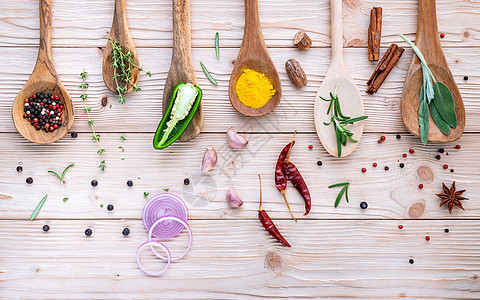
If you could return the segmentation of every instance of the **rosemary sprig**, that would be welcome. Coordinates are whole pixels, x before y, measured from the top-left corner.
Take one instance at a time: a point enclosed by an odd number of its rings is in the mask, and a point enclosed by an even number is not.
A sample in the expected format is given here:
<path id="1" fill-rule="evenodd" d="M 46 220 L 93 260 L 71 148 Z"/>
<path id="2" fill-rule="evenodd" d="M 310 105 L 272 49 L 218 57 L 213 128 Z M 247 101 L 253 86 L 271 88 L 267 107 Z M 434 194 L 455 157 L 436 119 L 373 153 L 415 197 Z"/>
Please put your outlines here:
<path id="1" fill-rule="evenodd" d="M 81 83 L 80 88 L 82 91 L 82 95 L 79 97 L 83 100 L 85 105 L 83 109 L 87 114 L 88 118 L 88 124 L 89 124 L 91 128 L 93 133 L 92 138 L 97 144 L 99 149 L 97 152 L 101 157 L 101 161 L 99 167 L 101 171 L 105 171 L 106 165 L 104 157 L 105 149 L 101 147 L 100 140 L 100 135 L 96 133 L 94 127 L 93 122 L 90 115 L 91 107 L 87 105 L 87 100 L 88 96 L 86 93 L 87 88 L 88 90 L 89 85 L 86 81 L 88 76 L 88 74 L 84 69 L 83 71 L 80 75 L 82 79 L 82 85 Z"/>
<path id="2" fill-rule="evenodd" d="M 338 84 L 337 84 L 333 93 L 330 91 L 330 99 L 326 99 L 320 96 L 321 99 L 327 102 L 330 102 L 327 112 L 327 116 L 332 111 L 331 119 L 329 123 L 324 122 L 324 126 L 328 126 L 333 123 L 335 129 L 337 145 L 337 149 L 338 157 L 341 157 L 342 145 L 346 146 L 348 139 L 352 142 L 357 142 L 359 141 L 353 138 L 353 133 L 349 129 L 345 128 L 345 126 L 368 118 L 368 116 L 362 116 L 354 118 L 349 117 L 344 115 L 341 110 L 339 99 L 337 95 Z"/>
<path id="3" fill-rule="evenodd" d="M 337 208 L 343 195 L 345 194 L 345 196 L 347 203 L 349 203 L 348 192 L 348 188 L 350 184 L 350 182 L 342 182 L 344 183 L 339 183 L 331 185 L 327 188 L 333 188 L 343 186 L 343 187 L 340 192 L 339 192 L 335 201 L 334 207 Z"/>
<path id="4" fill-rule="evenodd" d="M 33 221 L 36 217 L 40 211 L 48 197 L 48 195 L 49 194 L 45 195 L 34 210 L 30 218 L 30 221 Z"/>
<path id="5" fill-rule="evenodd" d="M 142 91 L 132 80 L 133 78 L 132 73 L 132 69 L 137 68 L 140 72 L 144 71 L 147 76 L 151 77 L 151 73 L 149 71 L 145 71 L 138 65 L 133 61 L 133 53 L 129 50 L 126 54 L 122 48 L 122 47 L 118 41 L 109 36 L 109 40 L 112 46 L 112 67 L 114 68 L 114 72 L 113 79 L 115 79 L 117 96 L 119 103 L 124 104 L 125 102 L 125 95 L 131 83 L 134 92 Z"/>
<path id="6" fill-rule="evenodd" d="M 218 85 L 217 81 L 215 80 L 207 69 L 201 61 L 200 63 L 201 67 L 206 76 L 212 84 L 217 85 Z"/>
<path id="7" fill-rule="evenodd" d="M 49 173 L 53 174 L 59 178 L 61 184 L 63 184 L 64 178 L 68 169 L 74 166 L 74 164 L 70 164 L 70 165 L 66 167 L 63 171 L 61 176 L 57 173 L 53 171 L 46 171 Z"/>
<path id="8" fill-rule="evenodd" d="M 216 57 L 218 61 L 220 59 L 219 44 L 219 34 L 220 33 L 216 32 L 215 39 L 215 45 Z"/>

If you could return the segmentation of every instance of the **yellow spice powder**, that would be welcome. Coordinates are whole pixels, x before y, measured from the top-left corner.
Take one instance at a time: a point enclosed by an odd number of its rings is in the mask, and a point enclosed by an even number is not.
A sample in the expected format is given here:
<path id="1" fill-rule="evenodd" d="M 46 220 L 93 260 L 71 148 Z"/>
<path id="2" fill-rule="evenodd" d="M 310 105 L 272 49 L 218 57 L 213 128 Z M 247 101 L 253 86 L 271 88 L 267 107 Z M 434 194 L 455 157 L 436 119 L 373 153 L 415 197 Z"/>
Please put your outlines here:
<path id="1" fill-rule="evenodd" d="M 244 105 L 254 109 L 260 108 L 266 105 L 269 100 L 274 96 L 276 91 L 268 77 L 264 74 L 260 73 L 246 67 L 242 73 L 239 78 L 236 84 L 236 92 L 239 99 Z"/>

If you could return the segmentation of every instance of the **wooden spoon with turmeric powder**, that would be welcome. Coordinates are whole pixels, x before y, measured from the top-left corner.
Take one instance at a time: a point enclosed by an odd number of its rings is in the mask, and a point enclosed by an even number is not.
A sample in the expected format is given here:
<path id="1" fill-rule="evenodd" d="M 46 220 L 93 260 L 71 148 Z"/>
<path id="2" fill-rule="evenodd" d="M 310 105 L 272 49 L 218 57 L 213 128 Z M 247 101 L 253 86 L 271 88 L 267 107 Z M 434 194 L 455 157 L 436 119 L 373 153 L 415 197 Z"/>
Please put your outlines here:
<path id="1" fill-rule="evenodd" d="M 229 96 L 232 106 L 241 113 L 248 116 L 263 116 L 273 111 L 279 103 L 282 95 L 280 79 L 276 69 L 266 47 L 261 30 L 258 11 L 258 4 L 257 0 L 245 0 L 245 24 L 243 41 L 231 75 L 229 86 Z"/>

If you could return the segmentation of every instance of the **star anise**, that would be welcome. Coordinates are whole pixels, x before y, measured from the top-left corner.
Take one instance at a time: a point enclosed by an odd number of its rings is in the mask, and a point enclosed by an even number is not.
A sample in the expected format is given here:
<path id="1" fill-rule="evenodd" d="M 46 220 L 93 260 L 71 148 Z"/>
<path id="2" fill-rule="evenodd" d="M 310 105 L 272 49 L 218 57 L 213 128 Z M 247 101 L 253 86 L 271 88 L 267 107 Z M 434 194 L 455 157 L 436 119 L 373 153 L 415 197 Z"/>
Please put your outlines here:
<path id="1" fill-rule="evenodd" d="M 455 205 L 456 206 L 464 210 L 465 210 L 461 204 L 461 200 L 467 200 L 469 199 L 461 196 L 466 190 L 464 190 L 456 191 L 456 186 L 454 181 L 450 189 L 443 183 L 442 184 L 444 193 L 440 194 L 435 194 L 443 200 L 440 205 L 441 208 L 444 204 L 448 204 L 448 208 L 451 215 L 453 209 Z"/>

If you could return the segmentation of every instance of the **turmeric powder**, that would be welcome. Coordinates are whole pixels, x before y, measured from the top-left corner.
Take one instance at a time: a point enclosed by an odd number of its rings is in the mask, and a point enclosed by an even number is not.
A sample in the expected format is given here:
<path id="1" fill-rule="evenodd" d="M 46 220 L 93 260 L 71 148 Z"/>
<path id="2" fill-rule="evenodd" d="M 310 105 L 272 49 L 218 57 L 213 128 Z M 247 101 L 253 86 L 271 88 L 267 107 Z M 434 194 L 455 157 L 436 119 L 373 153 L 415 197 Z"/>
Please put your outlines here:
<path id="1" fill-rule="evenodd" d="M 236 85 L 236 93 L 239 99 L 244 105 L 254 109 L 260 108 L 266 105 L 269 100 L 275 95 L 276 91 L 268 77 L 264 74 L 260 73 L 246 67 L 238 79 Z"/>

